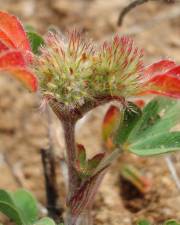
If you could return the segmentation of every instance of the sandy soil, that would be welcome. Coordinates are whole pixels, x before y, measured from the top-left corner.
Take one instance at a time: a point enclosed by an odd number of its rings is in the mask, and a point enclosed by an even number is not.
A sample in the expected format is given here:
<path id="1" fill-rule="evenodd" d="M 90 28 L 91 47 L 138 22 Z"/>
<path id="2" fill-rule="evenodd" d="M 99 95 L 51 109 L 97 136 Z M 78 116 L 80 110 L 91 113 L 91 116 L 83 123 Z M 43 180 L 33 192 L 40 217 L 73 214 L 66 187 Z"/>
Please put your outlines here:
<path id="1" fill-rule="evenodd" d="M 140 47 L 144 48 L 145 54 L 145 62 L 149 63 L 157 59 L 165 57 L 169 57 L 180 63 L 180 5 L 177 0 L 177 4 L 149 3 L 139 7 L 131 12 L 125 19 L 122 27 L 116 27 L 118 15 L 121 10 L 129 1 L 122 0 L 27 0 L 0 0 L 0 9 L 9 11 L 17 15 L 26 23 L 33 25 L 37 30 L 43 34 L 52 23 L 63 31 L 75 27 L 81 28 L 85 31 L 98 42 L 111 37 L 113 33 L 128 34 L 132 36 Z M 127 225 L 134 224 L 137 219 L 142 217 L 146 217 L 156 224 L 161 224 L 165 219 L 172 218 L 180 219 L 180 194 L 168 170 L 164 157 L 152 158 L 140 158 L 134 155 L 127 154 L 122 157 L 111 167 L 102 184 L 93 209 L 93 214 L 96 225 Z M 45 202 L 44 181 L 43 177 L 40 155 L 40 149 L 46 148 L 48 141 L 48 133 L 47 118 L 45 114 L 39 111 L 40 100 L 38 96 L 28 93 L 22 88 L 20 84 L 9 77 L 2 74 L 0 78 L 0 172 L 0 188 L 4 188 L 10 190 L 15 190 L 20 187 L 25 187 L 34 193 L 43 206 Z M 119 178 L 121 168 L 123 163 L 131 163 L 141 170 L 153 183 L 152 189 L 147 195 L 145 200 L 139 199 L 135 204 L 143 203 L 137 212 L 133 213 L 125 207 L 124 203 L 120 194 L 120 182 Z M 100 125 L 102 121 L 102 116 L 107 106 L 97 109 L 91 113 L 83 125 L 78 128 L 77 139 L 79 143 L 85 144 L 90 156 L 101 149 L 101 134 Z M 63 157 L 63 145 L 62 131 L 59 122 L 53 117 L 53 126 L 55 143 L 54 147 L 58 156 Z M 62 198 L 62 204 L 64 204 L 64 196 L 65 194 L 62 174 L 59 178 L 59 191 Z M 180 170 L 179 153 L 175 157 L 175 166 Z M 8 224 L 6 218 L 4 218 L 5 224 Z"/>

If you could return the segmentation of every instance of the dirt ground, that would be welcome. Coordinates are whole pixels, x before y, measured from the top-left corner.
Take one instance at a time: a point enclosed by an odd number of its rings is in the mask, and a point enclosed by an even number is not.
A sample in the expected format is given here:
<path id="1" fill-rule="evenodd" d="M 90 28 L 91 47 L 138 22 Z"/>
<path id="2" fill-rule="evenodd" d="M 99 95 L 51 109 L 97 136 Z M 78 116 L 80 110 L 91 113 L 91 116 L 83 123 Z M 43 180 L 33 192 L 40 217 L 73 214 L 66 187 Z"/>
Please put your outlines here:
<path id="1" fill-rule="evenodd" d="M 178 63 L 180 63 L 180 2 L 179 0 L 174 4 L 167 4 L 160 2 L 150 2 L 133 10 L 125 18 L 123 25 L 118 29 L 117 22 L 118 16 L 123 7 L 131 1 L 125 0 L 16 0 L 0 0 L 0 9 L 9 11 L 20 17 L 24 23 L 27 23 L 33 26 L 42 34 L 52 25 L 57 26 L 62 31 L 76 27 L 82 29 L 98 42 L 108 39 L 115 33 L 131 35 L 138 46 L 144 48 L 145 54 L 145 62 L 150 63 L 158 59 L 166 57 L 174 59 Z M 94 224 L 99 225 L 128 225 L 135 224 L 136 219 L 144 217 L 149 218 L 155 224 L 161 224 L 165 219 L 174 218 L 180 221 L 180 193 L 175 184 L 168 170 L 164 157 L 141 158 L 134 155 L 127 154 L 122 157 L 111 167 L 102 184 L 93 209 Z M 26 188 L 34 193 L 43 206 L 45 203 L 45 195 L 40 154 L 40 149 L 47 147 L 48 141 L 48 135 L 47 116 L 43 113 L 39 111 L 40 100 L 37 95 L 31 94 L 22 88 L 20 84 L 9 77 L 1 74 L 0 79 L 0 188 L 4 188 L 8 190 L 15 190 L 20 187 Z M 121 166 L 125 163 L 131 163 L 141 170 L 153 183 L 151 190 L 144 199 L 139 199 L 134 204 L 141 204 L 136 212 L 131 212 L 131 210 L 126 208 L 120 194 L 120 183 L 119 179 Z M 77 140 L 86 146 L 89 155 L 92 155 L 101 149 L 101 129 L 102 116 L 107 106 L 96 109 L 90 114 L 85 122 L 77 127 Z M 58 156 L 62 158 L 64 145 L 60 123 L 53 116 L 54 143 L 54 147 Z M 59 187 L 62 204 L 64 204 L 64 199 L 65 193 L 63 179 L 60 171 Z M 180 171 L 180 154 L 173 154 L 176 168 Z M 3 218 L 4 224 L 9 225 L 6 218 Z"/>

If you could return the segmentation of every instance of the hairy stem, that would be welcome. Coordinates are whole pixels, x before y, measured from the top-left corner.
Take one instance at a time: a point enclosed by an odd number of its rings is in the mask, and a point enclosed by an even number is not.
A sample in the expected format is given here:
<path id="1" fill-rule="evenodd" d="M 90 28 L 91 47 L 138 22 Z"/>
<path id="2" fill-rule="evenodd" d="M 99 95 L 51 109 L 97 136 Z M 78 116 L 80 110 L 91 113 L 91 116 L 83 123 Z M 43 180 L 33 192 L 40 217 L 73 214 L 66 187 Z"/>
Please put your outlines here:
<path id="1" fill-rule="evenodd" d="M 69 214 L 65 223 L 65 225 L 91 225 L 93 224 L 93 220 L 91 214 L 91 209 L 87 209 L 89 210 L 86 210 L 79 215 L 80 216 L 75 217 L 70 214 Z"/>
<path id="2" fill-rule="evenodd" d="M 96 183 L 93 185 L 92 183 L 85 183 L 83 187 L 85 188 L 82 193 L 78 194 L 77 192 L 81 187 L 82 182 L 77 173 L 75 168 L 76 164 L 76 153 L 75 130 L 75 126 L 77 121 L 81 118 L 88 112 L 93 109 L 99 106 L 112 101 L 118 101 L 126 108 L 126 103 L 124 98 L 115 96 L 103 95 L 105 96 L 100 96 L 93 99 L 88 100 L 84 101 L 84 104 L 80 105 L 72 105 L 68 106 L 63 104 L 63 103 L 58 101 L 50 96 L 46 96 L 49 98 L 49 103 L 52 109 L 62 123 L 64 132 L 65 145 L 66 149 L 66 158 L 68 169 L 68 187 L 69 187 L 67 200 L 67 204 L 69 208 L 69 212 L 67 216 L 66 225 L 74 225 L 81 224 L 80 221 L 82 220 L 83 225 L 85 225 L 85 217 L 78 218 L 78 216 L 74 212 L 75 208 L 83 212 L 86 207 L 87 201 L 94 200 L 87 198 L 98 190 L 96 185 L 100 186 L 99 185 L 99 180 L 92 181 Z M 76 202 L 79 205 L 76 208 Z M 109 162 L 105 162 L 105 165 L 109 163 Z M 95 189 L 90 190 L 94 186 Z M 82 196 L 84 192 L 86 196 Z M 105 166 L 103 170 L 107 167 Z M 90 189 L 88 185 L 90 185 Z M 76 200 L 77 194 L 78 196 Z M 86 221 L 90 221 L 89 219 Z"/>
<path id="3" fill-rule="evenodd" d="M 69 120 L 62 121 L 62 122 L 64 130 L 65 143 L 66 147 L 66 153 L 68 169 L 68 180 L 69 192 L 68 201 L 78 186 L 79 180 L 75 169 L 76 153 L 75 133 L 75 121 L 70 120 Z"/>

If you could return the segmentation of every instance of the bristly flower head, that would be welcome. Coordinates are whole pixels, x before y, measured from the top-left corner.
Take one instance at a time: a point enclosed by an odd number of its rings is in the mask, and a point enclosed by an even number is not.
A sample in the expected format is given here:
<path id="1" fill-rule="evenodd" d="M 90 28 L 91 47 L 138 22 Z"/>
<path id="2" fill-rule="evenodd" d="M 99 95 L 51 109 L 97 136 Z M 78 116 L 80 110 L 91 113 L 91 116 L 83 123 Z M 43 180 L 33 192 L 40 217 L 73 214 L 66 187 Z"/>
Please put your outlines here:
<path id="1" fill-rule="evenodd" d="M 21 23 L 16 17 L 4 12 L 0 12 L 0 71 L 9 72 L 24 83 L 31 91 L 36 91 L 39 83 L 39 88 L 44 96 L 48 96 L 48 99 L 54 98 L 59 102 L 65 105 L 82 105 L 87 101 L 93 101 L 99 99 L 125 99 L 132 96 L 151 94 L 165 95 L 175 98 L 180 98 L 180 67 L 170 60 L 162 60 L 144 68 L 142 61 L 142 51 L 137 49 L 130 38 L 126 37 L 121 38 L 117 35 L 109 42 L 105 42 L 99 47 L 93 45 L 91 41 L 85 39 L 81 33 L 76 31 L 69 32 L 65 38 L 57 32 L 50 32 L 46 35 L 44 46 L 40 48 L 40 55 L 33 55 L 27 35 Z"/>
<path id="2" fill-rule="evenodd" d="M 80 32 L 74 31 L 68 33 L 67 37 L 63 37 L 58 33 L 49 32 L 45 38 L 45 46 L 40 49 L 40 56 L 36 56 L 33 67 L 35 68 L 35 71 L 39 78 L 41 91 L 46 95 L 48 94 L 51 95 L 63 103 L 68 104 L 76 103 L 80 101 L 85 98 L 89 98 L 89 88 L 87 83 L 92 75 L 92 58 L 94 54 L 94 50 L 92 44 L 85 41 Z"/>
<path id="3" fill-rule="evenodd" d="M 94 61 L 93 68 L 93 72 L 92 79 L 94 86 L 94 90 L 97 95 L 99 94 L 115 96 L 119 96 L 128 97 L 136 94 L 140 86 L 144 79 L 143 76 L 142 50 L 140 50 L 134 46 L 132 39 L 125 37 L 120 38 L 117 34 L 111 42 L 104 42 L 97 53 Z"/>

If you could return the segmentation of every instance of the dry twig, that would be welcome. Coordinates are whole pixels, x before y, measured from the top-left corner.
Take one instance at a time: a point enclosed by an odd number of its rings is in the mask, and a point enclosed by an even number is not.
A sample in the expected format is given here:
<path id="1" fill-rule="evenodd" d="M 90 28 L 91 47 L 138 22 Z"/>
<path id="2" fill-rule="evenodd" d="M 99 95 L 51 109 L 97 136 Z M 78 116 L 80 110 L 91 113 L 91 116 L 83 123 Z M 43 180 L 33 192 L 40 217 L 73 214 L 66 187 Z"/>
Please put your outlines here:
<path id="1" fill-rule="evenodd" d="M 42 161 L 44 174 L 45 180 L 46 193 L 47 201 L 47 205 L 48 215 L 53 218 L 57 223 L 62 222 L 62 216 L 63 210 L 60 205 L 58 191 L 56 177 L 56 168 L 54 155 L 52 153 L 52 149 L 45 150 L 43 149 L 42 148 L 41 153 Z"/>
<path id="2" fill-rule="evenodd" d="M 132 2 L 124 8 L 120 14 L 119 18 L 118 19 L 118 26 L 121 26 L 123 22 L 125 16 L 133 9 L 138 6 L 148 2 L 151 1 L 161 1 L 159 0 L 136 0 Z M 173 3 L 176 1 L 174 0 L 164 0 L 165 3 Z"/>

